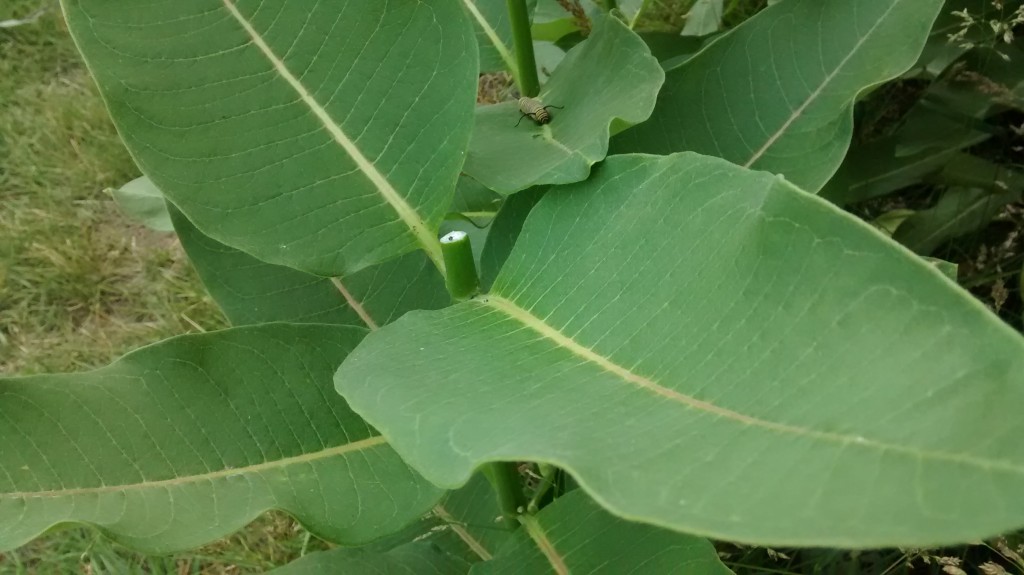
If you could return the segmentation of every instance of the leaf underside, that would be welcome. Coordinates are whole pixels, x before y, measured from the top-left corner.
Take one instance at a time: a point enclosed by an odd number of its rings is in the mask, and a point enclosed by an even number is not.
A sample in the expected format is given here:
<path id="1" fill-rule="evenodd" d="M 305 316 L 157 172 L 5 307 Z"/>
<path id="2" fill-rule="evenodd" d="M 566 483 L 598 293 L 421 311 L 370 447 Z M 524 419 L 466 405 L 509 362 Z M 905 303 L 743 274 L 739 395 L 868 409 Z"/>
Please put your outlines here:
<path id="1" fill-rule="evenodd" d="M 69 28 L 94 77 L 124 142 L 144 173 L 207 235 L 264 260 L 324 276 L 345 275 L 419 248 L 439 259 L 435 233 L 452 197 L 471 127 L 478 59 L 472 25 L 462 6 L 448 0 L 425 0 L 413 3 L 343 1 L 330 3 L 185 0 L 155 4 L 101 0 L 63 0 Z"/>
<path id="2" fill-rule="evenodd" d="M 0 550 L 14 549 L 50 527 L 67 522 L 92 524 L 119 542 L 147 552 L 162 553 L 198 546 L 232 533 L 269 509 L 280 509 L 294 516 L 318 536 L 343 544 L 360 544 L 397 530 L 429 511 L 442 494 L 407 467 L 377 432 L 355 415 L 331 387 L 333 371 L 366 331 L 345 326 L 268 324 L 205 334 L 179 337 L 135 351 L 110 366 L 86 373 L 0 379 L 0 518 Z"/>
<path id="3" fill-rule="evenodd" d="M 337 387 L 355 409 L 386 435 L 405 460 L 439 486 L 459 486 L 480 463 L 497 460 L 550 462 L 567 469 L 594 498 L 617 515 L 689 532 L 757 544 L 842 546 L 927 545 L 973 540 L 1024 525 L 1024 449 L 1019 406 L 1024 399 L 1024 345 L 1021 338 L 929 265 L 858 220 L 772 176 L 694 154 L 610 157 L 588 181 L 547 194 L 529 215 L 513 251 L 488 295 L 437 312 L 413 312 L 369 336 L 347 359 L 336 376 Z"/>

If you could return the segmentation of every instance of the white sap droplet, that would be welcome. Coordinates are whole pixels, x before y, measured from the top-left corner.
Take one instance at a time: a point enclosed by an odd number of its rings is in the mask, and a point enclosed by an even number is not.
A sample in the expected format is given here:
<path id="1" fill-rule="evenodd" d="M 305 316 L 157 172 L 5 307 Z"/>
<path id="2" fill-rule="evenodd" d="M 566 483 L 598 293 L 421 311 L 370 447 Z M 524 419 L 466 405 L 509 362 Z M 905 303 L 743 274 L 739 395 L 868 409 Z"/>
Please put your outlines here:
<path id="1" fill-rule="evenodd" d="M 459 241 L 467 237 L 467 233 L 465 231 L 461 231 L 457 230 L 444 235 L 441 239 L 441 243 L 445 244 L 454 243 Z"/>

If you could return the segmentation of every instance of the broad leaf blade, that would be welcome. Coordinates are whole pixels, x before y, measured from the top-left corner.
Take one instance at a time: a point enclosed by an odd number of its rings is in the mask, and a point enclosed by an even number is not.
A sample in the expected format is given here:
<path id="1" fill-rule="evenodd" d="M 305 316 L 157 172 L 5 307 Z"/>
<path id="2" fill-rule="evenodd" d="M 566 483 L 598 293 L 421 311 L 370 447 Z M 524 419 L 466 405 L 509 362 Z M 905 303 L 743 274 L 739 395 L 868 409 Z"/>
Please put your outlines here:
<path id="1" fill-rule="evenodd" d="M 370 573 L 391 574 L 422 574 L 453 575 L 469 573 L 470 564 L 448 554 L 433 544 L 426 542 L 413 542 L 384 553 L 375 553 L 357 549 L 348 549 L 342 548 L 310 554 L 297 560 L 286 566 L 270 571 L 270 575 L 323 575 L 331 573 L 341 573 L 364 574 Z"/>
<path id="2" fill-rule="evenodd" d="M 133 352 L 110 366 L 87 373 L 0 379 L 0 541 L 0 550 L 17 547 L 53 525 L 70 522 L 90 523 L 125 545 L 157 553 L 193 547 L 227 535 L 269 509 L 281 509 L 293 515 L 321 538 L 356 545 L 392 532 L 428 511 L 442 494 L 405 465 L 377 432 L 360 419 L 331 388 L 331 374 L 366 331 L 342 326 L 269 324 L 176 338 Z"/>
<path id="3" fill-rule="evenodd" d="M 264 260 L 324 276 L 343 275 L 420 248 L 439 259 L 435 232 L 449 206 L 468 140 L 476 87 L 477 59 L 472 25 L 460 4 L 446 0 L 398 3 L 344 1 L 327 3 L 183 0 L 158 5 L 104 0 L 64 0 L 69 27 L 92 72 L 122 137 L 142 170 L 205 234 Z"/>
<path id="4" fill-rule="evenodd" d="M 510 194 L 535 185 L 570 183 L 586 179 L 592 165 L 605 157 L 612 123 L 617 119 L 629 125 L 644 121 L 649 115 L 665 74 L 641 39 L 617 19 L 603 16 L 594 19 L 594 30 L 589 38 L 569 51 L 542 89 L 539 97 L 543 104 L 557 106 L 565 109 L 551 109 L 552 121 L 541 127 L 526 117 L 519 122 L 521 115 L 515 101 L 477 108 L 473 135 L 464 170 L 467 174 L 484 186 L 501 194 Z"/>
<path id="5" fill-rule="evenodd" d="M 370 327 L 387 324 L 411 309 L 440 309 L 451 302 L 441 277 L 428 258 L 421 252 L 414 252 L 362 270 L 346 277 L 324 278 L 287 267 L 263 262 L 241 251 L 227 246 L 203 234 L 179 211 L 171 206 L 171 215 L 180 240 L 208 291 L 234 326 L 280 321 L 300 323 L 323 323 Z"/>
<path id="6" fill-rule="evenodd" d="M 740 165 L 784 174 L 788 180 L 810 191 L 817 191 L 838 168 L 849 145 L 852 132 L 852 104 L 860 91 L 897 76 L 914 64 L 942 2 L 938 0 L 791 0 L 766 8 L 668 74 L 651 119 L 614 138 L 611 153 L 642 152 L 662 154 L 689 150 L 724 158 Z"/>
<path id="7" fill-rule="evenodd" d="M 1024 340 L 931 266 L 856 219 L 768 174 L 752 172 L 713 158 L 684 154 L 662 158 L 623 156 L 609 158 L 587 182 L 547 194 L 529 216 L 512 253 L 487 296 L 436 312 L 415 312 L 369 336 L 343 364 L 336 377 L 338 390 L 387 437 L 408 462 L 440 486 L 459 486 L 485 460 L 546 461 L 566 468 L 603 506 L 624 517 L 724 539 L 767 544 L 844 546 L 919 545 L 968 541 L 1024 525 L 1024 450 L 1019 407 L 1024 401 Z"/>
<path id="8" fill-rule="evenodd" d="M 470 571 L 474 575 L 490 575 L 527 573 L 534 574 L 552 573 L 558 575 L 577 573 L 615 575 L 623 573 L 647 573 L 693 575 L 725 575 L 733 573 L 721 563 L 712 544 L 705 539 L 673 532 L 642 524 L 625 521 L 606 512 L 583 492 L 578 490 L 561 497 L 534 517 L 524 517 L 524 528 L 517 531 L 512 541 L 503 547 L 493 561 L 478 564 Z"/>

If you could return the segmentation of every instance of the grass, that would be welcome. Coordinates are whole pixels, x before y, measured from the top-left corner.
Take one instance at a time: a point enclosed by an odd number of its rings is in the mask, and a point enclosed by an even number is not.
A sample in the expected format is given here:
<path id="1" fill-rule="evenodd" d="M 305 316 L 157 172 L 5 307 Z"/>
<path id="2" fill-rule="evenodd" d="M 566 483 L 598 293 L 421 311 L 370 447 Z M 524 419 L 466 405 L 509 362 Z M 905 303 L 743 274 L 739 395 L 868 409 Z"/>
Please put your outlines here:
<path id="1" fill-rule="evenodd" d="M 134 223 L 119 212 L 106 190 L 135 178 L 139 172 L 121 143 L 54 5 L 47 13 L 35 23 L 0 31 L 0 375 L 84 370 L 104 365 L 133 348 L 178 334 L 219 328 L 227 324 L 194 273 L 173 234 L 153 232 Z M 298 557 L 304 550 L 324 547 L 285 515 L 272 513 L 231 538 L 173 558 L 147 558 L 108 542 L 91 529 L 73 528 L 49 534 L 16 551 L 0 555 L 0 574 L 110 573 L 258 573 Z M 39 7 L 38 0 L 0 0 L 0 19 L 28 15 Z"/>

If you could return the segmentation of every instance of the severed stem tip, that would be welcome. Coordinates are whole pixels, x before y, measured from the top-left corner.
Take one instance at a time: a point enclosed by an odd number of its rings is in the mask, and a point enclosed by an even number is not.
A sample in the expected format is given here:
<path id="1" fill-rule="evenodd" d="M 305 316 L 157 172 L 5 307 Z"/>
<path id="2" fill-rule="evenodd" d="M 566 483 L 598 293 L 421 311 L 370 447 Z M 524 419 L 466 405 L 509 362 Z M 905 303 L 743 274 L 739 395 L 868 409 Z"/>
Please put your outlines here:
<path id="1" fill-rule="evenodd" d="M 440 239 L 441 249 L 446 271 L 446 287 L 454 300 L 461 301 L 471 298 L 479 293 L 479 280 L 473 255 L 470 238 L 465 231 L 453 231 L 443 235 Z"/>

